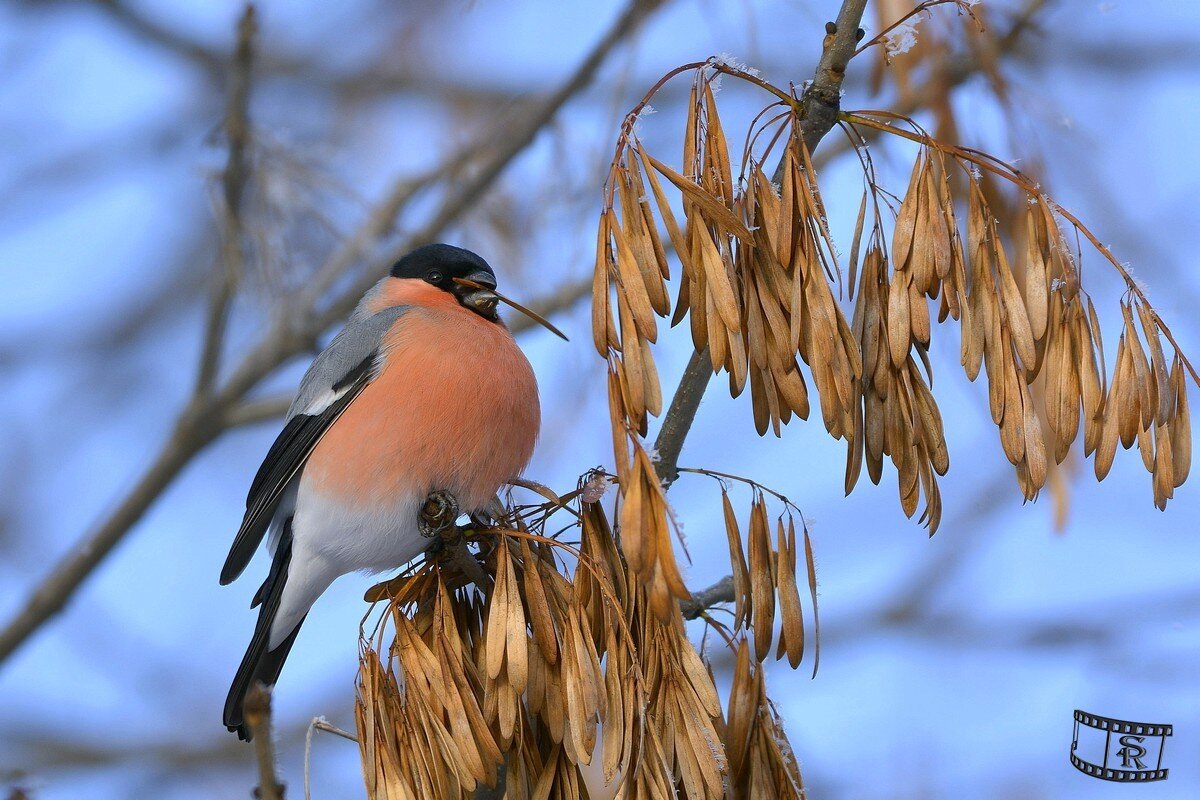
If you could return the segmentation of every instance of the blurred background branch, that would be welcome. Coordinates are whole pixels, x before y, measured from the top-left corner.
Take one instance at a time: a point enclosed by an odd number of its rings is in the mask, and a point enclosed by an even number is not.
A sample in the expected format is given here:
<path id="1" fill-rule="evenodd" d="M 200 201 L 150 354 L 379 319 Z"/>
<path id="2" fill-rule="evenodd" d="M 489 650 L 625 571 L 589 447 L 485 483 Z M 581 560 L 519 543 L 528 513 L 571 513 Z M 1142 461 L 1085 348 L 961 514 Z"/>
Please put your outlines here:
<path id="1" fill-rule="evenodd" d="M 243 211 L 246 188 L 250 177 L 249 151 L 251 146 L 251 128 L 249 108 L 255 37 L 257 30 L 255 7 L 247 3 L 237 27 L 237 43 L 230 71 L 229 101 L 224 124 L 228 155 L 221 182 L 222 197 L 221 263 L 212 276 L 214 284 L 205 329 L 197 380 L 196 395 L 205 395 L 210 392 L 219 370 L 230 304 L 244 273 Z"/>

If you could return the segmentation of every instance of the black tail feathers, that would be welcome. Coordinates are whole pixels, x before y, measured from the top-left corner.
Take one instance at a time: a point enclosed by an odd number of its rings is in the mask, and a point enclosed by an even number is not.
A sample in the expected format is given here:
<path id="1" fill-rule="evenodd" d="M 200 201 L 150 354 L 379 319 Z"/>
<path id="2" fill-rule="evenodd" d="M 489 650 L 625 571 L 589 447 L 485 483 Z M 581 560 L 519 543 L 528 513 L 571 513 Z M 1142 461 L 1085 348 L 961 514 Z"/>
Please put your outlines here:
<path id="1" fill-rule="evenodd" d="M 278 610 L 283 589 L 286 582 L 291 553 L 290 520 L 278 544 L 269 574 L 255 597 L 254 605 L 259 605 L 259 614 L 254 634 L 234 678 L 224 708 L 223 720 L 229 731 L 237 733 L 240 739 L 248 741 L 253 737 L 244 719 L 243 706 L 246 695 L 257 680 L 270 687 L 275 684 L 304 620 L 274 649 L 268 650 L 270 630 Z"/>

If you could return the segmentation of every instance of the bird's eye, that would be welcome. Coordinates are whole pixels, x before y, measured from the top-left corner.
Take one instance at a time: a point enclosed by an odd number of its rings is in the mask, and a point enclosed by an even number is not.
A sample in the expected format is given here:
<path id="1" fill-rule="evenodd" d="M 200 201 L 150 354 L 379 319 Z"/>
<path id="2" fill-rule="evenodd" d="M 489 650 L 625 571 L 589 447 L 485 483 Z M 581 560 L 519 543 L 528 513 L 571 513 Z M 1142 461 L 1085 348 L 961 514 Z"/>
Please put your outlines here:
<path id="1" fill-rule="evenodd" d="M 436 284 L 442 282 L 443 276 L 441 272 L 435 270 L 428 273 L 427 278 L 428 282 Z"/>

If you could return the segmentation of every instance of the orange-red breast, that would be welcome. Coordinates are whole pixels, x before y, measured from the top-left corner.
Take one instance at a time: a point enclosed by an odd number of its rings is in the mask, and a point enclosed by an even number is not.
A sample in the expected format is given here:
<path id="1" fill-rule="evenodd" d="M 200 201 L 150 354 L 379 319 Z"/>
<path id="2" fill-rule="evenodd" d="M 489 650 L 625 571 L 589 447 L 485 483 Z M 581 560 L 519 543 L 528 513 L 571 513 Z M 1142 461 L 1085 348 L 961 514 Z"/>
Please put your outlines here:
<path id="1" fill-rule="evenodd" d="M 398 261 L 387 276 L 366 294 L 347 323 L 306 372 L 282 430 L 251 484 L 245 516 L 221 573 L 222 585 L 239 577 L 264 537 L 273 560 L 268 574 L 251 605 L 260 607 L 255 633 L 235 677 L 224 710 L 224 724 L 248 739 L 241 705 L 253 681 L 274 684 L 308 610 L 336 577 L 356 570 L 379 571 L 401 567 L 430 545 L 418 528 L 419 510 L 428 494 L 440 490 L 452 494 L 464 514 L 482 511 L 502 484 L 518 476 L 530 461 L 539 429 L 540 413 L 536 381 L 529 363 L 496 313 L 495 275 L 486 261 L 469 251 L 442 243 L 417 249 Z"/>

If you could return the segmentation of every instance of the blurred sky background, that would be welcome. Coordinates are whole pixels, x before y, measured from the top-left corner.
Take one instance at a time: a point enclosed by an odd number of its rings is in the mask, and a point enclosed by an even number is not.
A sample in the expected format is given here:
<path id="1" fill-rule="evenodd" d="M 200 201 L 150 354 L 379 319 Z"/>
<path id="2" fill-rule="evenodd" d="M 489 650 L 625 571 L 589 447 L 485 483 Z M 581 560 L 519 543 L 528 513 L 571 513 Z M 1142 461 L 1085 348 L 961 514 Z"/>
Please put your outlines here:
<path id="1" fill-rule="evenodd" d="M 823 650 L 818 677 L 771 663 L 769 679 L 813 798 L 1194 798 L 1200 796 L 1200 494 L 1193 479 L 1162 514 L 1153 508 L 1149 480 L 1136 454 L 1122 452 L 1103 486 L 1086 463 L 1069 485 L 1069 524 L 1056 533 L 1049 498 L 1025 507 L 987 412 L 986 389 L 963 378 L 951 329 L 935 334 L 934 366 L 951 458 L 942 528 L 934 538 L 900 512 L 893 472 L 842 497 L 843 450 L 817 421 L 791 423 L 780 440 L 754 436 L 748 401 L 731 401 L 715 380 L 680 462 L 752 476 L 795 499 L 811 520 L 821 587 Z M 52 565 L 123 496 L 156 452 L 193 387 L 209 278 L 216 263 L 215 181 L 223 164 L 224 69 L 240 3 L 143 0 L 0 2 L 0 588 L 0 622 L 6 622 Z M 246 485 L 279 427 L 273 421 L 229 432 L 192 462 L 66 608 L 0 668 L 0 791 L 19 784 L 39 799 L 247 797 L 256 780 L 251 752 L 220 726 L 220 707 L 255 620 L 247 605 L 267 560 L 230 588 L 216 577 L 241 516 Z M 424 173 L 560 84 L 620 10 L 610 2 L 266 2 L 260 3 L 259 65 L 252 92 L 256 176 L 249 218 L 267 258 L 233 308 L 232 353 L 262 333 L 273 298 L 308 275 L 397 177 Z M 1004 62 L 1020 124 L 1011 126 L 981 79 L 970 80 L 954 94 L 964 142 L 1037 167 L 1052 195 L 1090 224 L 1137 273 L 1191 357 L 1200 357 L 1195 199 L 1200 191 L 1200 4 L 1050 0 L 1033 33 Z M 809 78 L 835 0 L 675 0 L 651 16 L 446 238 L 485 254 L 512 296 L 531 301 L 590 275 L 600 189 L 620 117 L 671 66 L 732 53 L 780 86 Z M 602 363 L 591 349 L 587 301 L 555 316 L 572 344 L 533 330 L 521 338 L 542 383 L 545 428 L 530 476 L 562 489 L 589 467 L 611 463 Z M 351 729 L 357 629 L 367 577 L 342 578 L 312 611 L 275 695 L 282 768 L 292 797 L 300 797 L 304 728 L 316 714 Z M 1170 780 L 1133 789 L 1085 778 L 1068 764 L 1073 709 L 1176 727 L 1165 751 Z M 727 570 L 718 492 L 711 480 L 685 476 L 671 493 L 691 546 L 690 586 L 705 586 Z M 312 761 L 314 799 L 363 797 L 356 746 L 318 733 Z M 821 173 L 838 244 L 846 251 L 862 184 L 844 155 Z M 648 144 L 675 164 L 687 80 L 670 87 L 639 127 Z M 763 100 L 727 82 L 720 100 L 731 144 Z M 852 64 L 844 106 L 886 109 L 893 96 L 870 94 L 866 60 Z M 1092 257 L 1084 279 L 1111 320 L 1121 288 L 1113 273 Z M 673 386 L 691 345 L 679 330 L 659 350 L 664 386 Z M 307 360 L 295 359 L 255 394 L 293 388 Z M 877 153 L 895 191 L 908 165 Z M 429 208 L 417 203 L 398 224 L 413 230 Z M 984 2 L 998 14 L 1018 3 Z"/>

